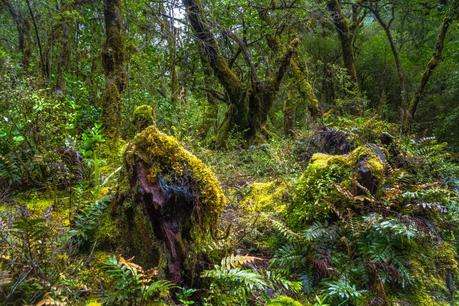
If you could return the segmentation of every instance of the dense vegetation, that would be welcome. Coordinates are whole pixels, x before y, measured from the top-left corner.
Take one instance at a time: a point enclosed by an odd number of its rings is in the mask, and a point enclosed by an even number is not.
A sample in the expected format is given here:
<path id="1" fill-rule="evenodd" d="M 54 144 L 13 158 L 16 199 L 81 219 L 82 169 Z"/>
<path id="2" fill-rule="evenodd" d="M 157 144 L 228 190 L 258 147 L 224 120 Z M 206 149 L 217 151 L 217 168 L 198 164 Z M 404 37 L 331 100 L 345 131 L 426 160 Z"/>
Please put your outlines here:
<path id="1" fill-rule="evenodd" d="M 0 305 L 458 305 L 459 258 L 459 1 L 455 0 L 103 0 L 0 0 L 0 249 Z"/>

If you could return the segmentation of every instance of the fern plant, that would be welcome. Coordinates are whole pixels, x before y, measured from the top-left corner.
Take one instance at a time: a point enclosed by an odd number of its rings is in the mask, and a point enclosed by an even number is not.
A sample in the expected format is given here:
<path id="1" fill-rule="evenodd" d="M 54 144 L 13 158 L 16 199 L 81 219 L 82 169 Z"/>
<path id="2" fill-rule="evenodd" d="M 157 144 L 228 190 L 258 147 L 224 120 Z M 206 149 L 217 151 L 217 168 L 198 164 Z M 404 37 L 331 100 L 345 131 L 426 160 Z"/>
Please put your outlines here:
<path id="1" fill-rule="evenodd" d="M 293 292 L 298 292 L 301 285 L 296 282 L 292 282 L 287 280 L 279 274 L 268 271 L 258 271 L 255 263 L 261 261 L 261 258 L 251 256 L 231 255 L 222 259 L 220 265 L 215 265 L 212 269 L 204 271 L 200 276 L 209 281 L 209 289 L 205 301 L 206 305 L 249 305 L 259 298 L 266 300 L 265 290 L 269 289 L 275 289 Z"/>
<path id="2" fill-rule="evenodd" d="M 230 256 L 223 258 L 220 265 L 215 265 L 213 269 L 207 270 L 202 273 L 201 277 L 210 281 L 208 296 L 205 303 L 225 305 L 231 305 L 239 301 L 243 305 L 247 305 L 250 297 L 254 290 L 259 290 L 267 286 L 261 275 L 254 270 L 243 268 L 246 265 L 252 264 L 260 258 L 250 256 L 230 255 Z"/>
<path id="3" fill-rule="evenodd" d="M 334 301 L 336 306 L 345 305 L 355 305 L 358 300 L 362 297 L 366 290 L 358 290 L 354 284 L 351 284 L 349 280 L 345 278 L 340 278 L 339 280 L 333 281 L 328 281 L 324 283 L 328 295 L 332 301 Z"/>
<path id="4" fill-rule="evenodd" d="M 458 163 L 454 161 L 451 155 L 447 150 L 447 143 L 440 143 L 433 137 L 426 137 L 417 140 L 413 140 L 406 144 L 401 148 L 405 151 L 407 160 L 416 171 L 416 175 L 418 183 L 437 179 L 448 185 L 457 187 L 458 185 L 457 177 L 459 176 L 459 167 Z"/>
<path id="5" fill-rule="evenodd" d="M 83 208 L 76 216 L 73 220 L 74 224 L 73 228 L 69 232 L 69 237 L 72 242 L 79 246 L 80 246 L 87 242 L 100 222 L 100 220 L 108 205 L 108 204 L 112 199 L 114 195 L 106 195 L 99 200 Z"/>
<path id="6" fill-rule="evenodd" d="M 155 270 L 144 271 L 142 267 L 132 262 L 132 260 L 126 259 L 120 256 L 118 258 L 112 255 L 107 260 L 104 266 L 104 270 L 112 281 L 108 284 L 108 288 L 104 294 L 104 302 L 108 305 L 148 305 L 151 301 L 162 302 L 167 301 L 171 289 L 175 287 L 174 283 L 164 280 L 152 280 L 156 274 Z"/>

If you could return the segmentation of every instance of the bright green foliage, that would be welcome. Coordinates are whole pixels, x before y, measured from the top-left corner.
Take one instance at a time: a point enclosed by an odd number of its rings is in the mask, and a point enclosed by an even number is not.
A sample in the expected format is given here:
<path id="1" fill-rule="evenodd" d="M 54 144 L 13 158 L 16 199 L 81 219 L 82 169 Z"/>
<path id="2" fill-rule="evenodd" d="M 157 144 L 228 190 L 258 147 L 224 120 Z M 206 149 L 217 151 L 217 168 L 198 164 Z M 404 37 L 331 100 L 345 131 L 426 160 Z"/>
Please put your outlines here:
<path id="1" fill-rule="evenodd" d="M 346 278 L 341 278 L 340 280 L 327 282 L 325 284 L 326 290 L 331 300 L 337 301 L 336 305 L 343 305 L 348 303 L 355 304 L 365 291 L 363 290 L 357 290 L 355 286 L 350 283 Z"/>
<path id="2" fill-rule="evenodd" d="M 355 145 L 364 145 L 368 143 L 375 143 L 379 144 L 380 140 L 381 134 L 385 132 L 393 135 L 397 135 L 399 129 L 397 125 L 381 119 L 378 115 L 372 114 L 371 113 L 366 116 L 358 117 L 324 115 L 324 120 L 328 125 L 345 133 L 350 141 Z"/>
<path id="3" fill-rule="evenodd" d="M 65 187 L 81 178 L 81 161 L 73 155 L 62 153 L 76 150 L 72 136 L 74 136 L 76 120 L 76 106 L 73 101 L 65 100 L 59 100 L 52 96 L 48 96 L 44 90 L 36 90 L 24 80 L 15 78 L 1 72 L 0 77 L 1 88 L 0 89 L 0 184 L 1 188 L 16 188 L 20 186 L 43 186 L 50 185 L 55 189 Z"/>
<path id="4" fill-rule="evenodd" d="M 77 244 L 82 244 L 87 243 L 90 238 L 92 238 L 96 231 L 101 225 L 101 221 L 103 218 L 103 214 L 106 213 L 107 205 L 114 197 L 111 195 L 107 195 L 102 198 L 94 203 L 88 205 L 81 210 L 73 220 L 74 224 L 70 234 Z M 104 230 L 107 231 L 106 227 Z"/>
<path id="5" fill-rule="evenodd" d="M 204 271 L 201 276 L 205 279 L 210 279 L 211 283 L 209 287 L 210 291 L 208 301 L 209 305 L 213 305 L 214 303 L 224 305 L 230 305 L 238 302 L 242 305 L 246 304 L 253 291 L 260 290 L 268 285 L 261 275 L 254 270 L 241 268 L 241 266 L 252 263 L 259 258 L 249 257 L 251 256 L 230 256 L 232 257 L 222 259 L 222 265 L 215 265 L 213 269 Z"/>
<path id="6" fill-rule="evenodd" d="M 298 301 L 297 301 L 290 297 L 286 296 L 279 296 L 274 299 L 270 300 L 267 305 L 268 306 L 301 306 L 304 304 L 302 304 Z"/>
<path id="7" fill-rule="evenodd" d="M 136 107 L 133 112 L 131 122 L 131 132 L 132 136 L 141 131 L 147 127 L 151 125 L 155 125 L 156 123 L 156 119 L 155 111 L 151 106 L 147 105 L 142 105 L 137 107 Z"/>

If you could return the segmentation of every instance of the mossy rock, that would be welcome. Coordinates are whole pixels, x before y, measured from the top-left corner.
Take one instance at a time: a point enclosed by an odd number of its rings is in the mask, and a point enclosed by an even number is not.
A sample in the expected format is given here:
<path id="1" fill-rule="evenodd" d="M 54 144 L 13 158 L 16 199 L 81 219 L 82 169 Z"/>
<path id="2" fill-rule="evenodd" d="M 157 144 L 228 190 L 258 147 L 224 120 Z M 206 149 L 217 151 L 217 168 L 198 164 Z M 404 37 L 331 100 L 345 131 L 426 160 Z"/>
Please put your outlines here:
<path id="1" fill-rule="evenodd" d="M 359 205 L 370 205 L 374 197 L 377 196 L 384 181 L 385 162 L 380 152 L 375 151 L 372 147 L 367 145 L 358 147 L 347 155 L 332 155 L 321 153 L 317 153 L 312 156 L 310 163 L 302 174 L 297 183 L 292 204 L 289 208 L 289 213 L 292 225 L 298 225 L 313 220 L 325 219 L 334 214 L 339 216 L 344 214 L 350 209 L 358 208 Z M 365 172 L 369 182 L 362 181 L 362 173 Z"/>
<path id="2" fill-rule="evenodd" d="M 119 185 L 119 191 L 113 209 L 112 219 L 117 226 L 108 228 L 115 228 L 117 233 L 112 233 L 110 240 L 116 244 L 123 256 L 136 256 L 136 262 L 146 267 L 159 267 L 169 279 L 177 283 L 188 283 L 195 275 L 197 260 L 201 255 L 198 251 L 199 245 L 212 239 L 211 233 L 216 229 L 218 220 L 226 203 L 226 198 L 215 175 L 203 162 L 181 146 L 175 138 L 162 133 L 154 126 L 149 126 L 137 135 L 125 151 L 124 168 Z M 106 237 L 111 236 L 105 233 Z"/>

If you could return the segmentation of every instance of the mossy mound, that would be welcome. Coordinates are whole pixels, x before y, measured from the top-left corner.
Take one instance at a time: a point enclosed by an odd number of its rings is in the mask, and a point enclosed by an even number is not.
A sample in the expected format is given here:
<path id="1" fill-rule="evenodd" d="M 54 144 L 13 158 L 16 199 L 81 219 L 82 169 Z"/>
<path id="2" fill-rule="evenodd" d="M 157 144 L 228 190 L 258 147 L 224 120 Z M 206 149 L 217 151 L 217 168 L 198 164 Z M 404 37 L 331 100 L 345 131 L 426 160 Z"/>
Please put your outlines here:
<path id="1" fill-rule="evenodd" d="M 395 124 L 386 121 L 381 119 L 377 116 L 367 117 L 347 117 L 325 116 L 324 121 L 327 125 L 340 132 L 346 134 L 348 141 L 356 146 L 363 145 L 367 143 L 375 143 L 379 144 L 381 141 L 381 135 L 385 134 L 397 135 L 399 131 L 399 127 Z"/>
<path id="2" fill-rule="evenodd" d="M 132 121 L 135 126 L 137 129 L 137 131 L 140 131 L 151 125 L 155 124 L 156 115 L 155 114 L 154 108 L 148 105 L 142 105 L 135 108 L 132 115 Z"/>
<path id="3" fill-rule="evenodd" d="M 273 182 L 257 183 L 252 184 L 250 191 L 240 204 L 240 207 L 245 211 L 251 214 L 252 213 L 274 212 L 280 214 L 285 213 L 289 200 L 289 186 L 287 183 L 280 181 L 271 181 Z"/>
<path id="4" fill-rule="evenodd" d="M 279 296 L 269 302 L 268 302 L 267 306 L 302 306 L 303 304 L 299 302 L 288 296 Z"/>
<path id="5" fill-rule="evenodd" d="M 330 292 L 330 286 L 348 286 L 361 297 L 352 304 L 361 305 L 442 305 L 455 304 L 455 284 L 458 280 L 457 229 L 457 210 L 458 196 L 453 177 L 457 177 L 456 167 L 449 161 L 447 152 L 437 143 L 428 139 L 407 142 L 384 133 L 378 145 L 370 143 L 357 147 L 347 155 L 334 155 L 317 153 L 312 156 L 309 164 L 298 179 L 286 213 L 274 217 L 285 222 L 276 228 L 284 243 L 273 256 L 273 264 L 282 267 L 298 278 L 307 279 L 313 297 L 326 291 Z M 330 303 L 335 304 L 343 303 L 343 299 L 336 295 L 330 295 Z"/>

